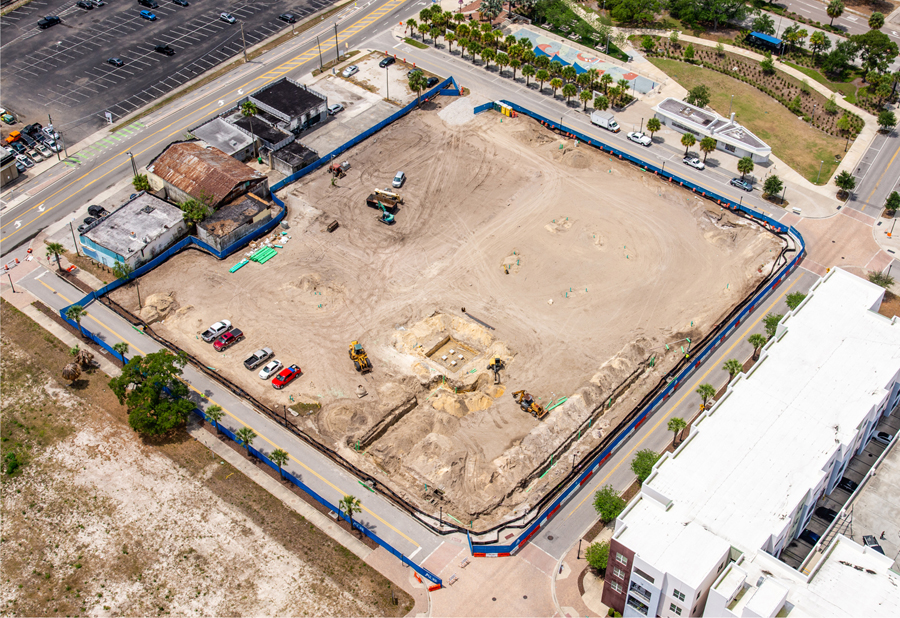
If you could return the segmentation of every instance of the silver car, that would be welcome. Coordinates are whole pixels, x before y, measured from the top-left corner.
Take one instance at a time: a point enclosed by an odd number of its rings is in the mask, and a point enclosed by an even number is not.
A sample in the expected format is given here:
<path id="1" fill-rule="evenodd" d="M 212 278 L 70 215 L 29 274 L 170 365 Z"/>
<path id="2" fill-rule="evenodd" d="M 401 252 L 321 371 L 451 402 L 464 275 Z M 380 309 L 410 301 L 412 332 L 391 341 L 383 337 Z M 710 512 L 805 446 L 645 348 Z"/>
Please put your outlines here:
<path id="1" fill-rule="evenodd" d="M 359 69 L 357 65 L 349 65 L 342 73 L 342 77 L 348 78 L 353 75 L 357 73 Z"/>
<path id="2" fill-rule="evenodd" d="M 258 374 L 261 379 L 266 380 L 270 379 L 273 376 L 281 369 L 282 365 L 281 361 L 276 359 L 271 361 L 266 365 L 263 368 Z"/>

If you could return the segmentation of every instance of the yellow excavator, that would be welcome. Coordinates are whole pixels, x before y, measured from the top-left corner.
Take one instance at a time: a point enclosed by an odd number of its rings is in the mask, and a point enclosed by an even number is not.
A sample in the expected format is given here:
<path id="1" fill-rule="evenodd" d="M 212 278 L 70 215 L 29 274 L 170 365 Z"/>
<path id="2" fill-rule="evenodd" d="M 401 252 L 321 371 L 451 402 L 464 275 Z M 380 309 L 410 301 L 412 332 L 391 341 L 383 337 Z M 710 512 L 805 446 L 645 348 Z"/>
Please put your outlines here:
<path id="1" fill-rule="evenodd" d="M 520 390 L 512 393 L 512 395 L 522 410 L 531 414 L 540 421 L 547 413 L 543 406 L 535 402 L 532 396 L 524 390 Z"/>
<path id="2" fill-rule="evenodd" d="M 354 363 L 356 371 L 364 374 L 370 372 L 372 369 L 372 365 L 362 345 L 358 341 L 354 341 L 349 344 L 349 354 L 351 359 Z"/>
<path id="3" fill-rule="evenodd" d="M 500 384 L 500 371 L 505 368 L 505 364 L 500 357 L 494 357 L 491 362 L 487 367 L 488 370 L 492 370 L 494 373 L 494 384 L 496 385 Z"/>

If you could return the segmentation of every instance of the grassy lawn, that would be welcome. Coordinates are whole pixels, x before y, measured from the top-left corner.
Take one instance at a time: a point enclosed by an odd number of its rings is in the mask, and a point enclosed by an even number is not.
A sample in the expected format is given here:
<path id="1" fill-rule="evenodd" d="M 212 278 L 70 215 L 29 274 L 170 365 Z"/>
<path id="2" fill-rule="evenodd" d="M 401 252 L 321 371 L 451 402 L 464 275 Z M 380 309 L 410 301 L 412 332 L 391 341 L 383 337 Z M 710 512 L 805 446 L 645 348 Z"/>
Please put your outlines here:
<path id="1" fill-rule="evenodd" d="M 429 46 L 419 41 L 417 41 L 411 38 L 407 37 L 408 38 L 404 38 L 404 42 L 413 46 L 420 49 L 427 49 Z"/>
<path id="2" fill-rule="evenodd" d="M 843 94 L 847 102 L 855 105 L 857 88 L 854 84 L 845 82 L 834 82 L 829 80 L 818 71 L 808 67 L 804 67 L 787 61 L 783 63 L 801 72 L 832 90 Z"/>
<path id="3" fill-rule="evenodd" d="M 673 60 L 649 57 L 650 61 L 688 90 L 703 83 L 709 87 L 711 94 L 710 106 L 721 115 L 726 117 L 734 94 L 732 111 L 736 113 L 736 120 L 771 146 L 774 155 L 779 158 L 814 184 L 822 161 L 827 165 L 823 166 L 819 184 L 827 184 L 837 165 L 834 155 L 839 154 L 843 156 L 845 140 L 837 137 L 833 137 L 813 128 L 795 116 L 786 108 L 752 86 L 715 71 Z"/>

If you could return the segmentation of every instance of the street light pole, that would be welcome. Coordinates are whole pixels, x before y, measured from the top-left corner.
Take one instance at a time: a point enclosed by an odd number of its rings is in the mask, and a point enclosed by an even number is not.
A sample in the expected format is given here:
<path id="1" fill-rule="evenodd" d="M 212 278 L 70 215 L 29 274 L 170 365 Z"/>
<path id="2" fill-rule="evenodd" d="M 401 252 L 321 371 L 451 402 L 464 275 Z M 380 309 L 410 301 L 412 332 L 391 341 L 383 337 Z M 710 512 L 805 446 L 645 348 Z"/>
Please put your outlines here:
<path id="1" fill-rule="evenodd" d="M 12 292 L 12 293 L 16 293 L 13 282 L 11 278 L 11 273 L 9 273 L 7 272 Z"/>
<path id="2" fill-rule="evenodd" d="M 246 45 L 246 41 L 244 33 L 244 29 L 243 22 L 241 22 L 241 33 L 242 37 L 243 51 L 245 62 L 249 62 L 247 54 Z"/>
<path id="3" fill-rule="evenodd" d="M 128 151 L 126 154 L 130 157 L 132 166 L 133 168 L 134 177 L 138 177 L 138 172 L 135 161 L 134 162 L 134 157 L 131 151 Z"/>
<path id="4" fill-rule="evenodd" d="M 320 71 L 321 73 L 324 69 L 323 64 L 321 47 L 319 39 L 319 37 L 317 34 L 316 38 L 320 59 Z"/>
<path id="5" fill-rule="evenodd" d="M 386 83 L 386 97 L 388 101 L 390 100 L 389 93 L 389 75 L 388 77 L 389 69 L 389 65 L 385 67 Z"/>
<path id="6" fill-rule="evenodd" d="M 337 29 L 337 22 L 334 23 L 335 41 L 336 59 L 336 63 L 340 61 L 339 48 L 339 43 Z"/>
<path id="7" fill-rule="evenodd" d="M 818 185 L 820 176 L 824 161 L 820 161 L 820 168 L 818 173 L 817 176 L 816 185 L 817 183 Z"/>

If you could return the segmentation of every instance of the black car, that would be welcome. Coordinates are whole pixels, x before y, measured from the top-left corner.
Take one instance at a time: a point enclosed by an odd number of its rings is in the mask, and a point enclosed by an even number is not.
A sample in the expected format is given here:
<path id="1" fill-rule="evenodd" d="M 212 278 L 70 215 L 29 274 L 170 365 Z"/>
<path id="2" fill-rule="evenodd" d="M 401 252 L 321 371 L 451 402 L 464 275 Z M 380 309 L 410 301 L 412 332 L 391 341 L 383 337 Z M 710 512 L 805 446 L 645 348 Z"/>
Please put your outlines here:
<path id="1" fill-rule="evenodd" d="M 395 63 L 396 62 L 395 58 L 391 57 L 385 57 L 381 62 L 380 60 L 379 67 L 381 68 L 385 68 Z"/>
<path id="2" fill-rule="evenodd" d="M 77 229 L 78 229 L 79 233 L 83 233 L 87 231 L 87 230 L 93 223 L 98 220 L 92 217 L 88 217 L 84 219 L 83 224 L 79 225 Z"/>
<path id="3" fill-rule="evenodd" d="M 834 520 L 837 516 L 837 512 L 832 509 L 825 507 L 820 507 L 815 510 L 814 514 L 829 523 Z"/>
<path id="4" fill-rule="evenodd" d="M 160 8 L 156 0 L 138 0 L 138 5 L 144 6 L 148 8 L 153 9 Z"/>
<path id="5" fill-rule="evenodd" d="M 41 133 L 42 125 L 39 123 L 34 123 L 25 126 L 20 132 L 24 134 L 32 137 L 33 138 Z"/>
<path id="6" fill-rule="evenodd" d="M 188 7 L 190 3 L 186 0 L 172 0 L 172 2 L 178 5 L 184 7 Z"/>
<path id="7" fill-rule="evenodd" d="M 41 29 L 46 29 L 54 25 L 61 23 L 61 19 L 57 16 L 45 16 L 37 22 L 37 26 Z"/>
<path id="8" fill-rule="evenodd" d="M 851 480 L 845 477 L 838 483 L 838 487 L 847 491 L 851 493 L 856 490 L 859 486 L 857 482 Z"/>
<path id="9" fill-rule="evenodd" d="M 427 88 L 431 88 L 435 86 L 439 83 L 440 80 L 436 77 L 429 77 L 427 80 Z"/>
<path id="10" fill-rule="evenodd" d="M 124 66 L 124 62 L 119 58 L 117 57 L 112 57 L 107 60 L 107 63 L 115 67 L 120 67 Z"/>
<path id="11" fill-rule="evenodd" d="M 292 24 L 296 22 L 296 18 L 293 14 L 289 13 L 286 13 L 279 15 L 278 19 L 287 23 L 288 23 Z"/>
<path id="12" fill-rule="evenodd" d="M 86 0 L 79 0 L 76 4 L 77 7 L 87 10 L 92 10 L 94 7 L 93 3 Z"/>
<path id="13" fill-rule="evenodd" d="M 27 150 L 23 143 L 17 141 L 10 144 L 10 147 L 18 153 L 23 155 Z"/>
<path id="14" fill-rule="evenodd" d="M 108 213 L 104 208 L 98 205 L 90 205 L 88 209 L 89 216 L 99 219 L 107 215 Z"/>
<path id="15" fill-rule="evenodd" d="M 807 529 L 806 529 L 799 535 L 799 539 L 808 543 L 814 546 L 820 540 L 820 535 L 814 533 Z"/>
<path id="16" fill-rule="evenodd" d="M 167 45 L 156 45 L 154 49 L 155 51 L 163 54 L 168 56 L 172 56 L 175 54 L 175 50 L 166 44 Z"/>

